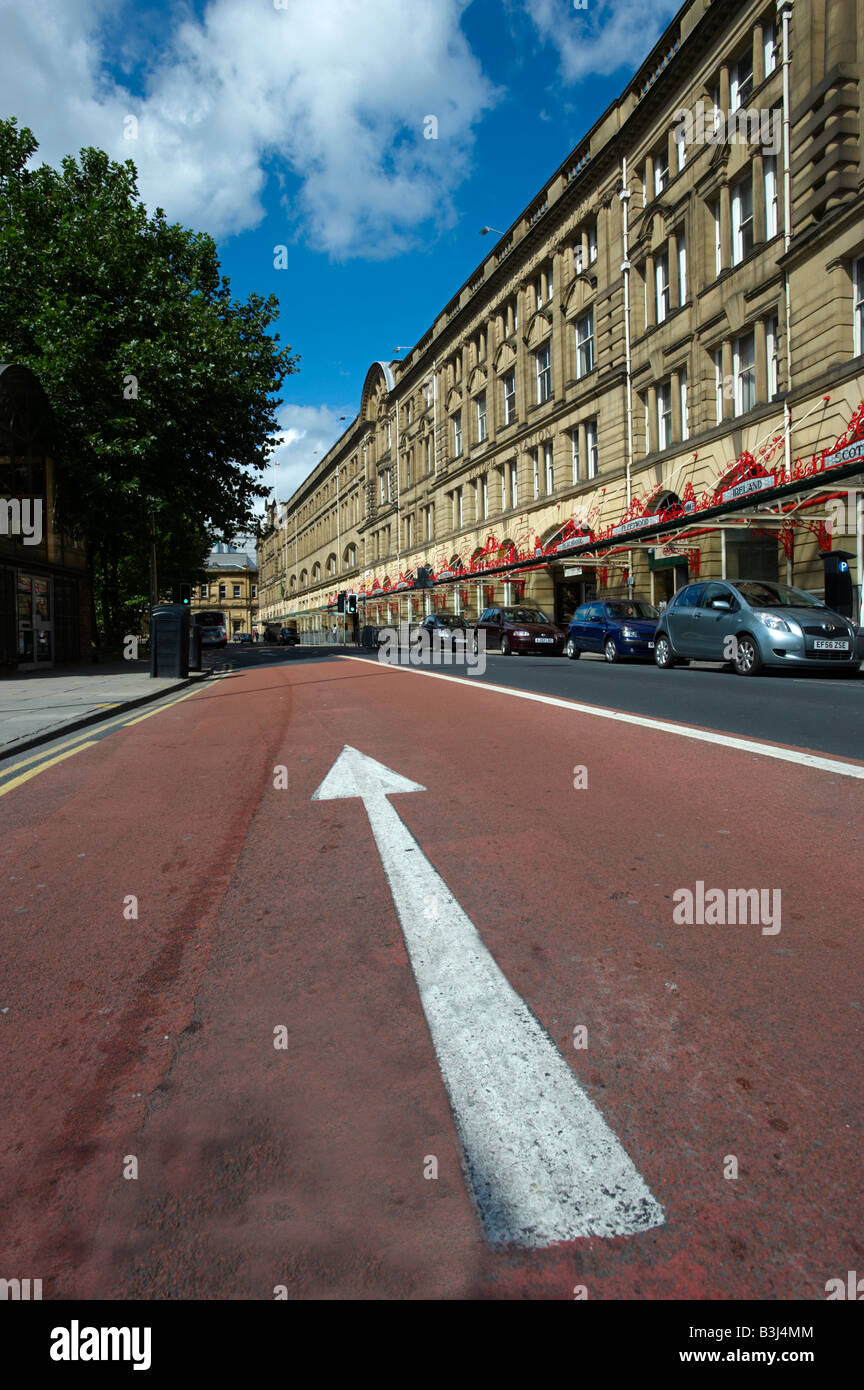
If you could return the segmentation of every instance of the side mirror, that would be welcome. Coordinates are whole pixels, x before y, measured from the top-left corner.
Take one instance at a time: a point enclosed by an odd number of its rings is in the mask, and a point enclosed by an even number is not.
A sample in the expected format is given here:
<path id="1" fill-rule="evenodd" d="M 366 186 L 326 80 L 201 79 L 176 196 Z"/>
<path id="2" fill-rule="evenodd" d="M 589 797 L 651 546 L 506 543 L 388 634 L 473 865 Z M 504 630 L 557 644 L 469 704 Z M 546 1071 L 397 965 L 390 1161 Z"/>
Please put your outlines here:
<path id="1" fill-rule="evenodd" d="M 711 601 L 710 606 L 714 610 L 726 612 L 731 612 L 731 603 L 728 599 L 722 598 L 716 598 Z"/>

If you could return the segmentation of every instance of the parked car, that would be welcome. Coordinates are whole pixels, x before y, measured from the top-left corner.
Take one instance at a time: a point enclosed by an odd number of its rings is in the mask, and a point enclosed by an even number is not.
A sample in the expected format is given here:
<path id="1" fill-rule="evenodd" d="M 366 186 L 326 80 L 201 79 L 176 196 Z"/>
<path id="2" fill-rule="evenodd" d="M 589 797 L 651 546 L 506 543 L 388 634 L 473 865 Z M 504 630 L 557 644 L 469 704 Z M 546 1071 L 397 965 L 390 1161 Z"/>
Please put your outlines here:
<path id="1" fill-rule="evenodd" d="M 241 644 L 252 644 L 252 639 L 251 634 L 247 633 L 236 633 L 234 640 Z"/>
<path id="2" fill-rule="evenodd" d="M 288 627 L 281 627 L 279 631 L 278 640 L 281 645 L 298 645 L 300 640 L 298 632 L 296 628 Z"/>
<path id="3" fill-rule="evenodd" d="M 530 653 L 559 655 L 564 651 L 565 633 L 551 621 L 542 610 L 526 606 L 506 605 L 489 608 L 482 613 L 474 628 L 474 652 L 479 650 L 479 632 L 485 632 L 487 650 L 500 650 L 503 655 Z"/>
<path id="4" fill-rule="evenodd" d="M 858 631 L 850 620 L 832 611 L 821 601 L 805 591 L 771 580 L 740 579 L 732 581 L 691 583 L 676 593 L 660 619 L 655 636 L 655 664 L 666 670 L 682 659 L 732 663 L 737 674 L 753 676 L 764 668 L 857 669 L 860 661 L 857 649 Z"/>
<path id="5" fill-rule="evenodd" d="M 419 625 L 421 629 L 437 636 L 442 640 L 449 639 L 459 642 L 467 642 L 467 626 L 463 617 L 457 614 L 437 613 L 428 615 Z"/>
<path id="6" fill-rule="evenodd" d="M 650 660 L 653 656 L 655 631 L 659 616 L 658 610 L 650 603 L 637 599 L 623 599 L 590 602 L 578 608 L 572 616 L 564 652 L 572 660 L 578 659 L 582 652 L 602 652 L 608 662 L 613 663 L 624 657 Z"/>

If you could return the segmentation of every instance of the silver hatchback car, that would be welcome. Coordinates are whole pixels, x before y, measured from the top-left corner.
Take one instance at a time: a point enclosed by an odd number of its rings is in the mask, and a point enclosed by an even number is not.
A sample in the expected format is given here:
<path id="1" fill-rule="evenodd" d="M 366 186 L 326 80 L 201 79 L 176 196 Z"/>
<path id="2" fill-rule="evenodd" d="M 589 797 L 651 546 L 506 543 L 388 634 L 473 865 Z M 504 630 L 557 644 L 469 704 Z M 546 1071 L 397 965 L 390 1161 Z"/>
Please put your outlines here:
<path id="1" fill-rule="evenodd" d="M 657 666 L 667 669 L 684 660 L 731 663 L 738 675 L 756 675 L 764 668 L 857 669 L 860 663 L 857 628 L 849 619 L 837 614 L 807 592 L 775 581 L 743 579 L 725 582 L 691 583 L 675 594 L 656 627 L 654 655 Z"/>

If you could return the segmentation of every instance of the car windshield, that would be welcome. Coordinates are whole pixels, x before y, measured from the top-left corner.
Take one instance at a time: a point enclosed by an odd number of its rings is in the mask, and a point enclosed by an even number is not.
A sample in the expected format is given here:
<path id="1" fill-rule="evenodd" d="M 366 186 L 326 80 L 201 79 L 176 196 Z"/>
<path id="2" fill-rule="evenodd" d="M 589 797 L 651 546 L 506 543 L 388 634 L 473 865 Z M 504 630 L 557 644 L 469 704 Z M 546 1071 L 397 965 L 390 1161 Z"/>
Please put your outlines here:
<path id="1" fill-rule="evenodd" d="M 444 626 L 450 628 L 457 628 L 461 629 L 465 627 L 465 623 L 463 618 L 457 615 L 439 614 L 436 619 L 436 625 Z"/>
<path id="2" fill-rule="evenodd" d="M 541 610 L 519 607 L 506 607 L 501 610 L 504 618 L 508 621 L 522 623 L 546 623 L 550 621 Z"/>
<path id="3" fill-rule="evenodd" d="M 749 606 L 755 609 L 766 608 L 826 608 L 825 604 L 805 591 L 775 581 L 738 581 L 731 586 L 740 593 Z"/>
<path id="4" fill-rule="evenodd" d="M 605 605 L 610 616 L 619 619 L 654 619 L 659 616 L 656 608 L 648 603 L 635 600 L 630 601 L 610 602 Z"/>

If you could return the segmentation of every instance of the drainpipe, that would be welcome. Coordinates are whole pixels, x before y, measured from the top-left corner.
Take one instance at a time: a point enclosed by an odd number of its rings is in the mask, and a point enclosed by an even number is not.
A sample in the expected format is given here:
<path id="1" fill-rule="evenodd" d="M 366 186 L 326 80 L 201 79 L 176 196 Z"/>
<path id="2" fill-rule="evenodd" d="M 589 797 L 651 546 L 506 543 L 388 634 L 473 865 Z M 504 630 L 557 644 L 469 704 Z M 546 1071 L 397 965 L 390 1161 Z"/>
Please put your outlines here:
<path id="1" fill-rule="evenodd" d="M 438 403 L 437 380 L 437 358 L 432 363 L 433 407 L 433 476 L 437 478 L 437 461 L 438 413 L 437 409 Z"/>
<path id="2" fill-rule="evenodd" d="M 433 360 L 432 369 L 433 415 L 433 498 L 436 497 L 435 485 L 437 481 L 438 410 L 437 369 L 437 357 Z M 433 561 L 435 541 L 433 526 L 433 534 L 425 540 L 424 550 L 425 564 L 433 568 Z M 429 616 L 432 610 L 431 599 L 431 592 L 427 590 L 424 594 L 424 602 L 425 616 Z M 427 511 L 427 516 L 432 515 Z M 432 504 L 427 503 L 427 507 Z"/>
<path id="3" fill-rule="evenodd" d="M 783 168 L 784 190 L 784 256 L 788 256 L 792 237 L 791 210 L 791 163 L 790 82 L 791 55 L 790 50 L 790 22 L 794 0 L 782 0 L 781 19 L 782 23 L 783 115 Z M 788 398 L 792 388 L 791 320 L 790 278 L 788 264 L 784 268 L 784 290 L 786 325 L 786 353 L 787 387 L 784 405 L 784 460 L 787 479 L 791 473 L 791 409 Z"/>
<path id="4" fill-rule="evenodd" d="M 632 391 L 630 319 L 630 279 L 629 240 L 629 200 L 631 195 L 627 182 L 627 158 L 622 156 L 621 177 L 622 185 L 619 196 L 622 206 L 622 223 L 623 259 L 621 267 L 623 278 L 625 346 L 626 403 L 627 437 L 626 468 L 626 498 L 628 512 L 631 504 L 631 476 L 633 452 Z M 632 552 L 628 551 L 628 574 L 631 580 L 630 590 L 632 594 Z"/>

